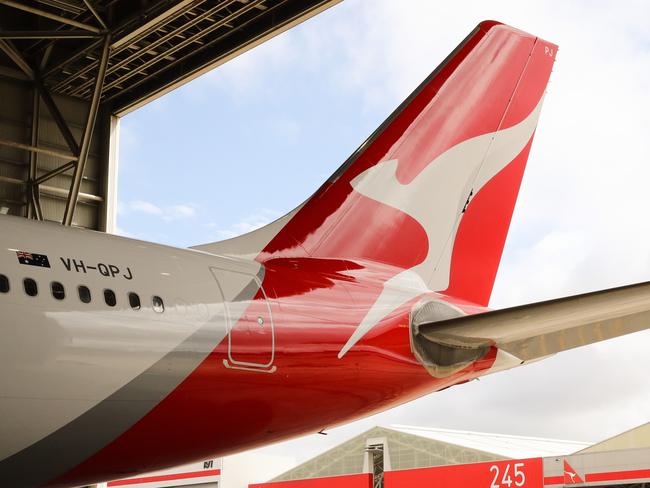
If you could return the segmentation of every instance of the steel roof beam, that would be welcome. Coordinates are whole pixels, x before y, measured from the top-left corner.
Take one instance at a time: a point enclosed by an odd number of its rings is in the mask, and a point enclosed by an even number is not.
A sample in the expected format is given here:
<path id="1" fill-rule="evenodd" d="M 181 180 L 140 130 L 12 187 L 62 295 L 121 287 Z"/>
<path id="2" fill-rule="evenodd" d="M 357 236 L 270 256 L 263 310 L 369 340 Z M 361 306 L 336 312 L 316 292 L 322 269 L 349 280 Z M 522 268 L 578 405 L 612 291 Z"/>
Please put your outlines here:
<path id="1" fill-rule="evenodd" d="M 0 39 L 67 39 L 96 38 L 100 36 L 83 30 L 59 31 L 14 31 L 0 30 Z"/>
<path id="2" fill-rule="evenodd" d="M 67 200 L 62 225 L 71 226 L 79 194 L 83 174 L 88 156 L 93 131 L 97 115 L 110 53 L 110 44 L 111 40 L 110 35 L 106 35 L 103 46 L 101 59 L 95 82 L 94 91 L 91 100 L 86 124 L 82 138 L 79 154 L 79 160 L 75 166 L 70 191 Z"/>
<path id="3" fill-rule="evenodd" d="M 75 156 L 79 151 L 79 147 L 66 122 L 59 110 L 55 102 L 51 96 L 50 93 L 44 85 L 40 77 L 36 76 L 34 80 L 35 85 L 38 90 L 43 101 L 47 107 L 50 114 L 54 120 L 72 152 Z"/>
<path id="4" fill-rule="evenodd" d="M 122 116 L 176 88 L 219 65 L 246 51 L 334 5 L 342 0 L 280 0 L 270 5 L 271 1 L 267 0 L 264 5 L 269 9 L 254 16 L 233 22 L 234 28 L 227 32 L 209 35 L 201 39 L 206 44 L 197 46 L 190 52 L 185 51 L 176 61 L 158 66 L 145 79 L 128 81 L 120 91 L 115 87 L 104 95 L 103 103 L 112 106 L 115 114 Z"/>
<path id="5" fill-rule="evenodd" d="M 148 60 L 141 65 L 119 77 L 113 81 L 106 85 L 107 90 L 127 80 L 160 61 L 165 57 L 171 55 L 202 37 L 212 32 L 221 27 L 226 23 L 233 20 L 247 12 L 255 8 L 256 4 L 260 4 L 266 0 L 256 0 L 246 4 L 240 9 L 217 21 L 209 27 L 200 31 L 192 36 L 175 45 L 162 54 Z M 179 62 L 179 60 L 172 62 L 172 64 Z M 78 90 L 71 92 L 75 94 Z"/>
<path id="6" fill-rule="evenodd" d="M 35 76 L 34 70 L 31 67 L 23 58 L 13 45 L 8 42 L 4 40 L 0 39 L 0 50 L 4 51 L 7 55 L 28 77 L 33 80 Z"/>
<path id="7" fill-rule="evenodd" d="M 41 79 L 27 62 L 13 46 L 9 41 L 0 39 L 0 47 L 23 71 L 33 82 L 65 140 L 74 155 L 78 154 L 79 149 L 76 141 L 53 99 Z"/>
<path id="8" fill-rule="evenodd" d="M 49 44 L 44 51 L 39 67 L 39 72 L 42 72 L 47 64 L 48 61 L 53 49 L 54 45 L 54 43 Z"/>
<path id="9" fill-rule="evenodd" d="M 112 48 L 117 52 L 134 41 L 135 42 L 148 33 L 156 28 L 169 22 L 182 15 L 189 10 L 203 3 L 206 0 L 182 0 L 173 7 L 149 21 L 123 37 L 114 41 Z"/>
<path id="10" fill-rule="evenodd" d="M 154 41 L 150 44 L 139 49 L 127 57 L 116 63 L 111 66 L 107 73 L 109 75 L 115 73 L 118 69 L 139 58 L 144 54 L 156 48 L 166 42 L 174 38 L 177 34 L 186 30 L 206 19 L 210 16 L 241 0 L 229 0 L 208 10 L 173 30 L 169 33 Z M 86 82 L 75 88 L 70 94 L 76 95 L 81 93 L 90 86 L 91 82 Z M 112 83 L 105 88 L 107 89 L 111 88 L 115 85 Z M 203 34 L 206 31 L 199 31 L 199 34 Z M 168 55 L 169 50 L 162 53 Z M 187 41 L 185 37 L 181 44 Z M 175 46 L 171 48 L 173 50 Z"/>
<path id="11" fill-rule="evenodd" d="M 133 46 L 160 27 L 175 20 L 183 15 L 188 11 L 204 2 L 206 0 L 184 0 L 165 13 L 158 16 L 137 29 L 114 41 L 111 46 L 111 54 L 114 56 Z M 75 79 L 96 68 L 98 61 L 94 61 L 54 85 L 53 89 L 56 91 L 61 90 Z M 48 71 L 47 76 L 54 74 L 60 68 L 82 56 L 86 50 L 65 61 Z M 95 44 L 91 47 L 94 49 L 99 45 Z"/>
<path id="12" fill-rule="evenodd" d="M 39 140 L 40 105 L 40 97 L 37 89 L 34 87 L 32 91 L 32 112 L 31 135 L 31 145 L 37 148 Z M 37 204 L 38 196 L 34 197 L 34 193 L 38 193 L 38 188 L 31 184 L 28 199 L 29 203 L 27 206 L 27 217 L 42 220 L 42 213 L 39 212 L 40 208 Z M 36 177 L 38 164 L 38 152 L 30 151 L 28 178 L 30 182 L 34 181 Z"/>
<path id="13" fill-rule="evenodd" d="M 75 159 L 42 175 L 39 177 L 34 179 L 32 183 L 35 185 L 39 185 L 46 181 L 67 171 L 75 167 L 77 164 Z"/>
<path id="14" fill-rule="evenodd" d="M 90 1 L 91 0 L 83 0 L 84 3 L 88 9 L 90 11 L 97 21 L 101 26 L 103 30 L 107 30 L 108 28 L 102 18 L 98 13 L 95 8 Z"/>
<path id="15" fill-rule="evenodd" d="M 84 56 L 88 53 L 93 51 L 101 45 L 101 40 L 97 40 L 91 44 L 77 51 L 73 54 L 62 61 L 58 62 L 55 66 L 53 66 L 44 73 L 43 77 L 47 79 L 58 71 L 62 69 L 67 65 L 75 61 Z M 55 92 L 59 85 L 52 87 Z M 64 80 L 58 84 L 64 84 L 65 80 Z"/>
<path id="16" fill-rule="evenodd" d="M 40 16 L 62 23 L 66 24 L 85 30 L 96 33 L 102 32 L 99 28 L 65 17 L 43 10 L 39 9 L 11 0 L 0 0 L 0 4 L 1 4 L 34 14 Z"/>
<path id="17" fill-rule="evenodd" d="M 0 138 L 0 146 L 5 146 L 37 153 L 41 153 L 50 156 L 62 159 L 77 160 L 77 157 L 69 154 L 58 151 L 35 146 L 34 145 L 21 143 L 14 141 Z"/>
<path id="18" fill-rule="evenodd" d="M 59 198 L 67 198 L 69 194 L 68 190 L 61 188 L 42 185 L 39 189 L 45 194 Z M 91 194 L 80 192 L 78 195 L 78 201 L 86 203 L 102 203 L 106 200 L 103 197 Z M 0 175 L 0 182 L 5 183 L 22 186 L 28 185 L 28 182 L 14 178 L 4 176 Z M 25 202 L 17 202 L 23 206 Z"/>
<path id="19" fill-rule="evenodd" d="M 62 0 L 38 0 L 39 3 L 43 4 L 66 11 L 74 15 L 78 15 L 83 13 L 84 9 L 80 6 L 71 4 Z"/>
<path id="20" fill-rule="evenodd" d="M 40 79 L 31 67 L 22 57 L 14 47 L 8 41 L 0 39 L 0 47 L 23 71 L 34 83 L 49 111 L 56 123 L 73 154 L 77 154 L 78 150 L 77 144 L 64 119 L 54 101 Z"/>
<path id="21" fill-rule="evenodd" d="M 32 214 L 31 218 L 36 218 L 36 220 L 43 221 L 43 214 L 41 205 L 40 200 L 40 188 L 33 185 L 29 187 L 29 194 L 30 204 L 27 209 L 31 209 Z"/>

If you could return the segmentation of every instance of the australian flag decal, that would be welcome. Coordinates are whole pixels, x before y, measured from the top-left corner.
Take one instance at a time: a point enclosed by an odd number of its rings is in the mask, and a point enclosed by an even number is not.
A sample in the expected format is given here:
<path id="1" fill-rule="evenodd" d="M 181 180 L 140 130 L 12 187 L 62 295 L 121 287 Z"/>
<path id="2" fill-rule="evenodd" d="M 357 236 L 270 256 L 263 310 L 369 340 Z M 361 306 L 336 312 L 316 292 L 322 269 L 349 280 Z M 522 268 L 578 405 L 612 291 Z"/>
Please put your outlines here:
<path id="1" fill-rule="evenodd" d="M 20 264 L 50 268 L 50 264 L 47 255 L 36 254 L 23 251 L 16 251 L 17 257 Z"/>

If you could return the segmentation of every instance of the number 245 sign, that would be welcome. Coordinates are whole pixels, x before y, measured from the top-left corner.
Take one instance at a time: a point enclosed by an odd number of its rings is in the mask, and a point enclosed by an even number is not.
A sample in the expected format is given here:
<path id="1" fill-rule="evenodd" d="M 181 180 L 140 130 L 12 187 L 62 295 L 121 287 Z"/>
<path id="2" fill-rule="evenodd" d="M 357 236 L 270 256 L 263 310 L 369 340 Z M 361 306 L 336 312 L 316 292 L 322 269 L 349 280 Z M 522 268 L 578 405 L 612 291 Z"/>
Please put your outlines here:
<path id="1" fill-rule="evenodd" d="M 450 488 L 543 488 L 543 463 L 541 458 L 456 465 L 398 471 L 388 471 L 384 473 L 386 485 L 395 488 L 412 488 L 416 486 L 436 486 Z"/>
<path id="2" fill-rule="evenodd" d="M 493 479 L 490 488 L 502 488 L 502 486 L 507 486 L 508 488 L 512 488 L 513 485 L 520 488 L 526 486 L 526 471 L 524 462 L 517 462 L 513 464 L 508 463 L 499 465 L 495 464 L 490 466 L 490 472 L 493 473 Z"/>

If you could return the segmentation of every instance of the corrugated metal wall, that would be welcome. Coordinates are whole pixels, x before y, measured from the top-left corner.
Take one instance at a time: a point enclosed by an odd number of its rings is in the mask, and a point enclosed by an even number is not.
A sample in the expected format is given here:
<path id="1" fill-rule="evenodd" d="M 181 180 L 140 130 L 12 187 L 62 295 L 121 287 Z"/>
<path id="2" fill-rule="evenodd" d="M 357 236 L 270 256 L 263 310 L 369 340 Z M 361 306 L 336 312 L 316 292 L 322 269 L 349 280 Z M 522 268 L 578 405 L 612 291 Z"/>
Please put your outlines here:
<path id="1" fill-rule="evenodd" d="M 79 201 L 74 217 L 73 225 L 99 230 L 106 230 L 106 194 L 109 187 L 108 170 L 110 115 L 100 111 L 95 128 L 89 156 L 84 174 Z M 0 74 L 0 138 L 29 145 L 31 141 L 32 115 L 34 111 L 33 89 L 29 81 Z M 5 207 L 5 212 L 12 215 L 28 216 L 28 188 L 30 152 L 22 149 L 0 145 L 0 208 Z M 61 222 L 71 181 L 72 169 L 47 181 L 40 186 L 41 204 L 44 220 Z M 65 153 L 70 152 L 65 140 L 44 104 L 40 103 L 37 146 Z M 80 141 L 88 110 L 87 102 L 55 95 L 55 101 L 77 142 Z M 37 177 L 68 162 L 64 159 L 43 153 L 37 155 Z"/>

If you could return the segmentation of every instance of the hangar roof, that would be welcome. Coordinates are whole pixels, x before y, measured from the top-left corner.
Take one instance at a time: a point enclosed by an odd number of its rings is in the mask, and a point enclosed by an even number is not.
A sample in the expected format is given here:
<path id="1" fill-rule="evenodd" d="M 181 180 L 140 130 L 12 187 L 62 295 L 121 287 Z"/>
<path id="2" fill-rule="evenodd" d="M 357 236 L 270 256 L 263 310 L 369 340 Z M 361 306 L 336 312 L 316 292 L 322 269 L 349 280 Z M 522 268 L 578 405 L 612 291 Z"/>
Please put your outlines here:
<path id="1" fill-rule="evenodd" d="M 377 426 L 301 464 L 277 477 L 272 481 L 281 481 L 356 474 L 364 472 L 364 464 L 367 460 L 368 447 L 381 441 L 386 458 L 386 469 L 396 470 L 502 460 L 570 454 L 588 446 L 589 443 L 531 437 L 516 436 L 399 425 L 392 425 L 388 427 Z"/>
<path id="2" fill-rule="evenodd" d="M 10 42 L 32 68 L 40 66 L 40 77 L 52 93 L 88 100 L 92 97 L 95 75 L 101 60 L 104 41 L 109 35 L 109 58 L 100 102 L 111 107 L 113 113 L 122 115 L 188 81 L 252 47 L 331 6 L 341 0 L 32 0 L 0 0 L 0 42 Z M 14 61 L 0 49 L 0 66 L 14 68 Z"/>
<path id="3" fill-rule="evenodd" d="M 436 441 L 490 453 L 509 458 L 518 459 L 570 454 L 574 453 L 591 445 L 590 443 L 575 441 L 488 433 L 433 428 L 398 425 L 391 425 L 391 429 L 408 434 L 424 437 Z"/>
<path id="4" fill-rule="evenodd" d="M 584 453 L 601 452 L 617 450 L 650 448 L 650 422 L 644 424 L 632 429 L 597 443 L 579 452 Z"/>

